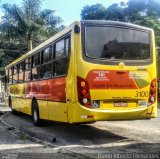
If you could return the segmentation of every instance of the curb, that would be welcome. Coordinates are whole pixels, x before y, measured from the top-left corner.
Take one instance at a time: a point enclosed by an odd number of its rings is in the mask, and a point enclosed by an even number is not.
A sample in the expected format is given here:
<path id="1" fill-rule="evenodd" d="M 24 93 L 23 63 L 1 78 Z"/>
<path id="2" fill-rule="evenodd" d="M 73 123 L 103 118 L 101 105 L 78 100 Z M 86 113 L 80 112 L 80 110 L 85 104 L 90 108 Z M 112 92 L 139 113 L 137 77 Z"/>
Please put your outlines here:
<path id="1" fill-rule="evenodd" d="M 44 141 L 35 137 L 33 137 L 27 133 L 23 131 L 18 129 L 18 128 L 12 126 L 4 121 L 3 118 L 10 114 L 9 112 L 7 113 L 6 113 L 0 116 L 0 123 L 1 123 L 6 126 L 7 126 L 6 130 L 10 130 L 13 132 L 9 132 L 10 134 L 19 138 L 21 135 L 25 135 L 27 140 L 40 144 L 43 146 L 47 146 L 53 148 L 55 148 L 57 145 L 54 144 L 46 141 Z M 72 157 L 76 157 L 78 159 L 82 159 L 80 158 L 87 159 L 94 159 L 96 158 L 87 155 L 87 156 L 83 154 L 75 152 L 71 150 L 60 148 L 56 150 L 57 152 L 55 153 L 60 153 L 64 154 L 63 153 L 67 154 Z"/>
<path id="2" fill-rule="evenodd" d="M 57 146 L 50 143 L 39 139 L 35 137 L 32 137 L 32 136 L 28 134 L 23 131 L 22 131 L 17 128 L 12 126 L 4 121 L 3 118 L 7 116 L 8 115 L 10 114 L 8 113 L 6 113 L 0 117 L 0 122 L 7 127 L 8 127 L 7 130 L 14 130 L 15 131 L 14 136 L 20 137 L 20 135 L 25 135 L 27 138 L 27 140 L 41 144 L 45 146 L 52 147 Z M 13 133 L 12 134 L 13 136 Z"/>

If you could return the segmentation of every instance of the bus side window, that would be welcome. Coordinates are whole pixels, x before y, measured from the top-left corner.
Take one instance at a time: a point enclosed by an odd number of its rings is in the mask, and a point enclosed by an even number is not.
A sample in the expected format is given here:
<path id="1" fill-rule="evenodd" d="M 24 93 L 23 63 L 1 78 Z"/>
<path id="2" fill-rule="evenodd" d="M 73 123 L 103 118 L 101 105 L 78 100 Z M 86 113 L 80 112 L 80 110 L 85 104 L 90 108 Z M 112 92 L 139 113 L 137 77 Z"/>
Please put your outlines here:
<path id="1" fill-rule="evenodd" d="M 34 57 L 33 66 L 34 67 L 41 65 L 40 64 L 40 52 L 36 53 L 33 57 Z"/>
<path id="2" fill-rule="evenodd" d="M 13 84 L 16 84 L 18 81 L 18 65 L 15 65 L 13 68 Z"/>
<path id="3" fill-rule="evenodd" d="M 63 39 L 59 41 L 55 44 L 55 58 L 57 59 L 63 57 L 65 54 L 65 47 L 64 49 L 65 45 L 65 40 Z"/>
<path id="4" fill-rule="evenodd" d="M 20 83 L 24 81 L 24 61 L 20 63 L 19 66 L 19 81 L 18 79 L 19 83 Z"/>
<path id="5" fill-rule="evenodd" d="M 13 76 L 13 68 L 9 68 L 9 78 L 8 83 L 11 84 L 12 84 L 13 80 L 12 82 Z"/>
<path id="6" fill-rule="evenodd" d="M 52 76 L 52 45 L 48 47 L 43 50 L 42 49 L 41 56 L 41 60 L 42 58 L 41 63 L 42 61 L 41 70 L 41 77 L 42 79 L 51 78 Z"/>
<path id="7" fill-rule="evenodd" d="M 40 53 L 36 53 L 33 57 L 32 55 L 32 80 L 36 80 L 39 79 L 40 71 Z"/>
<path id="8" fill-rule="evenodd" d="M 62 39 L 62 40 L 56 43 L 55 48 L 55 52 L 56 56 L 55 56 L 56 58 L 54 62 L 53 60 L 53 76 L 62 76 L 67 74 L 69 61 L 70 47 L 70 37 L 65 38 L 67 39 Z"/>
<path id="9" fill-rule="evenodd" d="M 41 78 L 45 79 L 46 78 L 51 78 L 52 76 L 52 62 L 48 63 L 44 65 L 41 66 Z"/>
<path id="10" fill-rule="evenodd" d="M 43 50 L 42 49 L 41 58 L 41 63 L 43 64 L 48 62 L 52 60 L 52 46 L 50 46 L 48 47 Z"/>
<path id="11" fill-rule="evenodd" d="M 29 58 L 25 60 L 25 81 L 30 81 L 31 79 L 31 58 Z"/>

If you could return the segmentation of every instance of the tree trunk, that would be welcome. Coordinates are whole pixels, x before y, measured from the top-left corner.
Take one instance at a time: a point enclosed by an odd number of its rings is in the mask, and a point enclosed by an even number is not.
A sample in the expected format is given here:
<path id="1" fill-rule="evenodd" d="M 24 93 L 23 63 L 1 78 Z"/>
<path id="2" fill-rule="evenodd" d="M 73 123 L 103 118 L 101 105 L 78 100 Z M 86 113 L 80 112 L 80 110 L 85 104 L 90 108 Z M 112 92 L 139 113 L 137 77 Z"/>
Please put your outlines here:
<path id="1" fill-rule="evenodd" d="M 28 36 L 28 51 L 31 51 L 32 49 L 32 35 L 30 33 Z"/>

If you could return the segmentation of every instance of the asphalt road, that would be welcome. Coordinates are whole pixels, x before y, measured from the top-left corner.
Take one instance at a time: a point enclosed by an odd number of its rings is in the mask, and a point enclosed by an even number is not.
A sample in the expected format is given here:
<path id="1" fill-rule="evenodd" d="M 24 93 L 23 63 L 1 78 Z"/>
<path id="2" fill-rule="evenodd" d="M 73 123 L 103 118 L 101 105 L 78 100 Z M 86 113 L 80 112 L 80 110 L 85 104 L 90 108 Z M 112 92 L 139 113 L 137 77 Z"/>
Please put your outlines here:
<path id="1" fill-rule="evenodd" d="M 0 152 L 31 152 L 29 153 L 37 152 L 52 153 L 56 152 L 56 155 L 59 156 L 71 158 L 77 158 L 76 153 L 78 156 L 78 158 L 84 158 L 88 157 L 97 158 L 127 158 L 126 156 L 112 156 L 117 154 L 132 155 L 128 157 L 131 158 L 141 158 L 145 156 L 152 158 L 158 158 L 160 153 L 160 107 L 158 110 L 158 118 L 153 119 L 149 120 L 142 120 L 120 121 L 108 121 L 98 122 L 90 124 L 81 124 L 73 125 L 60 123 L 56 123 L 50 122 L 45 124 L 47 125 L 43 127 L 36 127 L 33 125 L 31 117 L 27 116 L 23 114 L 16 115 L 9 114 L 2 119 L 7 123 L 30 135 L 30 136 L 35 137 L 52 145 L 52 147 L 34 142 L 31 142 L 29 139 L 25 138 L 17 140 L 14 136 L 5 132 L 0 128 L 0 135 L 3 140 L 0 140 Z M 18 147 L 19 148 L 8 147 L 8 145 L 15 145 L 20 143 L 22 146 L 26 145 L 27 149 Z M 7 145 L 8 149 L 4 149 L 5 144 Z M 147 156 L 151 154 L 153 156 Z M 9 131 L 12 132 L 12 130 Z"/>

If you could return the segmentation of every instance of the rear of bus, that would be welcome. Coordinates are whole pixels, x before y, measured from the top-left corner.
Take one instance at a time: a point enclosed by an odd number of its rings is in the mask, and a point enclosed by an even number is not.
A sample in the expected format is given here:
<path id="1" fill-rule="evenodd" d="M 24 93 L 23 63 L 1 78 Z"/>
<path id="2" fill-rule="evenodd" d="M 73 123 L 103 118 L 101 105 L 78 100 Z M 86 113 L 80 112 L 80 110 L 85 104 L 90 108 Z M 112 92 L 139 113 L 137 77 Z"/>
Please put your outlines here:
<path id="1" fill-rule="evenodd" d="M 157 116 L 157 92 L 156 57 L 155 48 L 154 33 L 152 29 L 126 23 L 103 21 L 83 21 L 79 24 L 80 30 L 79 35 L 75 35 L 76 69 L 77 74 L 76 78 L 76 94 L 77 98 L 73 110 L 73 122 L 89 122 L 101 120 L 113 120 L 136 119 L 152 118 Z"/>

